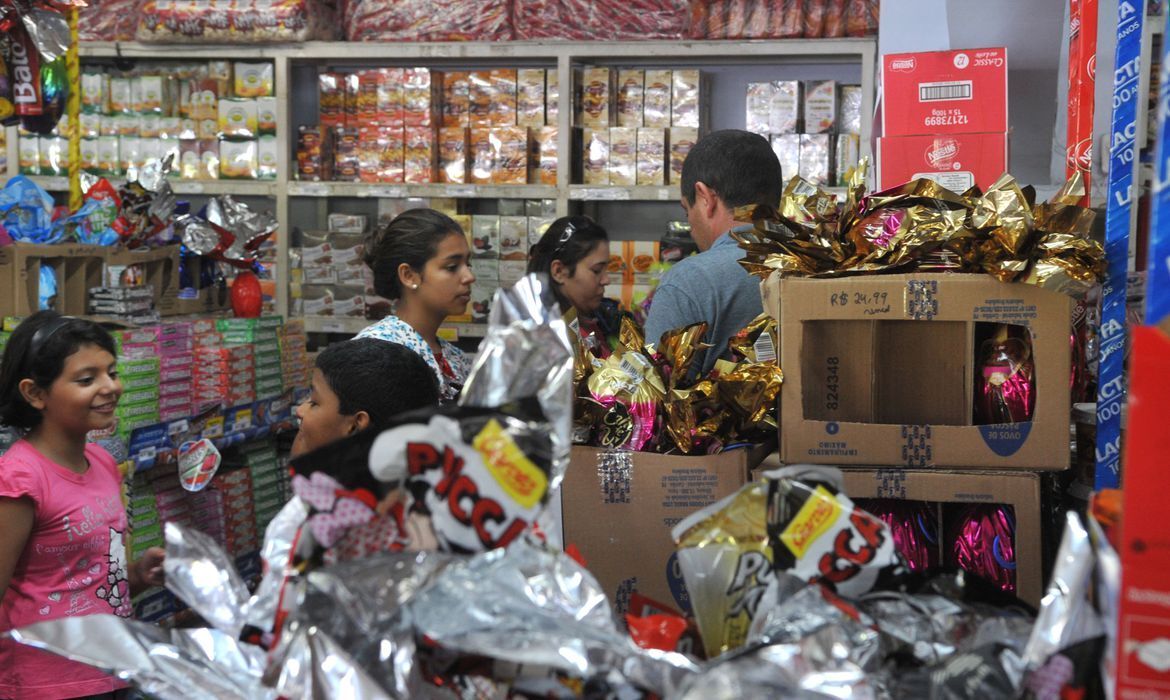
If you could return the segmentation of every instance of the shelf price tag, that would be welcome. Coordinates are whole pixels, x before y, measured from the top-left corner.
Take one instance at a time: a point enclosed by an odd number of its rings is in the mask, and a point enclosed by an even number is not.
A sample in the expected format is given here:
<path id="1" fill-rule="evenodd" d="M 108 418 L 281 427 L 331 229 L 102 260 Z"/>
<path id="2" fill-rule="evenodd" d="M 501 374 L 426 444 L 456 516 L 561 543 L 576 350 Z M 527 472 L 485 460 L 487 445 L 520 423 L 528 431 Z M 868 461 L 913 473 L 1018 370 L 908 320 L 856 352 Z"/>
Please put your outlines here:
<path id="1" fill-rule="evenodd" d="M 657 191 L 657 198 L 661 201 L 668 201 L 674 198 L 672 192 L 671 188 L 659 188 Z"/>
<path id="2" fill-rule="evenodd" d="M 171 181 L 173 191 L 178 194 L 202 194 L 205 190 L 203 183 L 190 181 L 175 181 Z"/>
<path id="3" fill-rule="evenodd" d="M 613 187 L 592 187 L 582 189 L 583 199 L 587 200 L 606 201 L 626 201 L 630 199 L 630 193 L 628 189 Z"/>

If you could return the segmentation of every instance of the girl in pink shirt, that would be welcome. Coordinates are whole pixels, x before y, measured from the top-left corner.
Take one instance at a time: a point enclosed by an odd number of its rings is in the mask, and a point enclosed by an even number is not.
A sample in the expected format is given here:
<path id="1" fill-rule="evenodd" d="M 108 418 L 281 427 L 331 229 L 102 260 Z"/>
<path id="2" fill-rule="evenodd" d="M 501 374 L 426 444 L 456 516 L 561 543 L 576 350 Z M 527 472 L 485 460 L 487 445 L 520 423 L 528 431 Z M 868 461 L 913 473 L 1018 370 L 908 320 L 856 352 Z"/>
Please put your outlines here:
<path id="1" fill-rule="evenodd" d="M 0 365 L 0 423 L 26 432 L 0 459 L 0 633 L 41 621 L 103 613 L 131 616 L 130 593 L 162 582 L 162 549 L 150 550 L 141 560 L 127 565 L 127 517 L 121 501 L 121 478 L 113 458 L 101 447 L 86 441 L 88 432 L 111 428 L 122 389 L 116 370 L 115 346 L 110 334 L 92 322 L 43 311 L 28 318 L 13 332 Z M 96 669 L 0 638 L 0 698 L 54 699 L 110 695 L 125 685 Z"/>

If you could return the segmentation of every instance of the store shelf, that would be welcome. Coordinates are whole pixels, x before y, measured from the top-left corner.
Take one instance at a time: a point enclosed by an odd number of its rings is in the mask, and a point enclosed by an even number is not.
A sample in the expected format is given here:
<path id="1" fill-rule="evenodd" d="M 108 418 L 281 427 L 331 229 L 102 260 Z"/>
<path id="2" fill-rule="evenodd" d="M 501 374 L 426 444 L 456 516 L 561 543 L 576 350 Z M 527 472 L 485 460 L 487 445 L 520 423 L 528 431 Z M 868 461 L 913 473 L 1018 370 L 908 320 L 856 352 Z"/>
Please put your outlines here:
<path id="1" fill-rule="evenodd" d="M 570 185 L 568 199 L 572 201 L 586 201 L 677 202 L 681 199 L 681 193 L 679 185 L 658 186 L 640 186 L 628 187 L 606 186 Z M 846 189 L 842 187 L 828 187 L 823 189 L 843 199 L 846 193 Z"/>
<path id="2" fill-rule="evenodd" d="M 136 42 L 83 42 L 80 56 L 95 58 L 137 58 L 159 60 L 170 58 L 169 53 L 180 59 L 238 60 L 287 58 L 294 60 L 324 60 L 335 59 L 349 61 L 396 60 L 491 59 L 506 61 L 526 58 L 555 60 L 560 55 L 591 59 L 622 60 L 630 58 L 662 57 L 676 62 L 683 57 L 701 59 L 703 63 L 740 63 L 781 58 L 805 59 L 811 56 L 820 60 L 842 58 L 855 60 L 857 56 L 873 51 L 874 39 L 845 38 L 816 40 L 690 41 L 569 42 L 565 41 L 469 42 L 307 42 L 292 44 L 258 45 L 147 44 Z"/>
<path id="3" fill-rule="evenodd" d="M 274 196 L 276 189 L 275 182 L 221 180 L 181 180 L 171 179 L 171 186 L 174 193 L 182 195 L 194 195 L 205 194 L 209 195 L 228 194 L 243 196 Z M 63 176 L 28 176 L 31 180 L 47 191 L 52 192 L 63 192 L 69 190 L 68 178 Z M 112 178 L 115 183 L 120 182 L 120 178 Z"/>
<path id="4" fill-rule="evenodd" d="M 330 333 L 354 335 L 375 322 L 367 319 L 321 317 L 307 316 L 303 318 L 306 331 L 312 333 Z M 445 330 L 455 334 L 456 338 L 481 338 L 486 334 L 487 324 L 450 323 L 442 326 L 441 331 Z"/>
<path id="5" fill-rule="evenodd" d="M 352 182 L 307 182 L 291 181 L 287 186 L 288 196 L 313 197 L 401 198 L 412 197 L 441 197 L 467 199 L 556 199 L 559 191 L 553 186 L 531 185 L 471 185 L 434 183 L 422 184 L 383 184 Z"/>

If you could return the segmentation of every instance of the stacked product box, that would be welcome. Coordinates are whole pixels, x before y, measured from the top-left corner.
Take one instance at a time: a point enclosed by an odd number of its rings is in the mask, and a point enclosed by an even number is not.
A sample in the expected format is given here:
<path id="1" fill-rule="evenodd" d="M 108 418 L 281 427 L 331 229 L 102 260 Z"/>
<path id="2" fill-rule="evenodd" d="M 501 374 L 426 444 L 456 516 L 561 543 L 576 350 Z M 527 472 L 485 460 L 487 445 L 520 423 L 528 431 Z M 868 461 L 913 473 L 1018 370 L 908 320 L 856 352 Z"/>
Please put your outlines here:
<path id="1" fill-rule="evenodd" d="M 917 178 L 930 179 L 955 192 L 962 192 L 974 185 L 986 189 L 1006 171 L 1008 162 L 1007 48 L 993 48 L 886 55 L 882 57 L 881 78 L 883 89 L 882 137 L 877 140 L 878 189 L 883 190 Z"/>
<path id="2" fill-rule="evenodd" d="M 310 370 L 307 353 L 307 338 L 303 319 L 289 319 L 281 329 L 281 361 L 284 387 L 295 389 L 303 389 L 308 388 L 310 380 Z"/>
<path id="3" fill-rule="evenodd" d="M 123 393 L 116 410 L 118 433 L 126 437 L 136 428 L 160 422 L 159 397 L 159 384 L 161 351 L 159 338 L 160 326 L 146 326 L 139 328 L 113 332 L 118 359 L 118 367 L 123 386 Z"/>
<path id="4" fill-rule="evenodd" d="M 167 422 L 185 417 L 193 414 L 192 395 L 193 391 L 192 364 L 193 359 L 192 326 L 190 322 L 167 323 L 160 327 L 160 345 L 167 349 L 168 353 L 160 356 L 159 392 L 160 396 L 160 420 Z"/>
<path id="5" fill-rule="evenodd" d="M 263 533 L 268 524 L 285 504 L 287 490 L 284 483 L 288 479 L 285 472 L 281 467 L 274 443 L 266 440 L 249 443 L 240 448 L 243 459 L 251 475 L 254 517 L 257 531 Z"/>
<path id="6" fill-rule="evenodd" d="M 834 81 L 779 81 L 748 83 L 746 94 L 746 129 L 769 138 L 780 162 L 783 175 L 787 178 L 798 175 L 811 182 L 821 185 L 845 185 L 855 169 L 859 160 L 862 92 L 859 85 L 840 85 Z"/>
<path id="7" fill-rule="evenodd" d="M 332 230 L 334 221 L 341 221 L 336 215 L 330 215 L 331 231 L 303 231 L 302 236 L 301 260 L 302 272 L 301 298 L 304 314 L 314 316 L 343 316 L 361 318 L 366 316 L 367 309 L 366 296 L 372 289 L 372 273 L 362 260 L 363 245 L 364 218 L 350 217 L 352 226 L 344 226 L 345 231 Z"/>
<path id="8" fill-rule="evenodd" d="M 196 322 L 196 327 L 204 327 L 204 331 L 195 333 L 193 407 L 197 413 L 215 406 L 232 406 L 249 403 L 255 400 L 254 386 L 255 378 L 253 359 L 253 348 L 250 343 L 230 345 L 226 343 L 222 334 L 216 330 L 214 319 Z"/>
<path id="9" fill-rule="evenodd" d="M 128 516 L 131 535 L 128 548 L 130 560 L 138 560 L 150 547 L 164 547 L 164 538 L 156 498 L 148 475 L 145 471 L 134 474 L 130 482 L 128 506 Z"/>
<path id="10" fill-rule="evenodd" d="M 250 469 L 243 468 L 219 473 L 214 480 L 215 490 L 221 494 L 224 519 L 224 532 L 223 543 L 228 553 L 234 556 L 254 551 L 259 547 L 260 541 L 254 513 L 252 480 Z"/>
<path id="11" fill-rule="evenodd" d="M 677 183 L 681 176 L 681 165 L 690 149 L 698 139 L 702 122 L 702 76 L 698 70 L 584 68 L 578 75 L 578 107 L 575 121 L 581 129 L 581 160 L 582 182 L 589 185 L 650 186 Z"/>
<path id="12" fill-rule="evenodd" d="M 145 284 L 138 286 L 120 286 L 94 287 L 89 290 L 88 310 L 90 314 L 107 317 L 133 324 L 158 323 L 160 317 L 154 303 L 155 291 L 152 285 Z"/>
<path id="13" fill-rule="evenodd" d="M 217 320 L 217 328 L 222 335 L 226 349 L 247 348 L 251 349 L 253 400 L 277 397 L 283 392 L 283 378 L 280 330 L 283 325 L 283 319 L 278 316 L 242 319 L 234 318 Z M 246 401 L 233 400 L 226 405 L 233 406 Z M 241 360 L 238 368 L 242 370 L 243 364 Z M 237 378 L 242 379 L 242 374 L 235 374 Z M 240 389 L 237 384 L 232 390 Z"/>

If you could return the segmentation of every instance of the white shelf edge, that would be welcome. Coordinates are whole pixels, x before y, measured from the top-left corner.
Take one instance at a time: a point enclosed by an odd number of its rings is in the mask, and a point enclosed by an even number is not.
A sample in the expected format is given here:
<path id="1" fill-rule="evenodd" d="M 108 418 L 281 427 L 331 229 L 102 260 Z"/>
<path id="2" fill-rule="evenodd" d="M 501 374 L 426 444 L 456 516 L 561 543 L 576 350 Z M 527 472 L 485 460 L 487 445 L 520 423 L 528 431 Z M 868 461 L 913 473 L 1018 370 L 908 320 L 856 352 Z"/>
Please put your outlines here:
<path id="1" fill-rule="evenodd" d="M 402 198 L 407 197 L 445 197 L 465 199 L 557 199 L 558 193 L 556 186 L 540 185 L 470 185 L 435 183 L 404 184 L 348 182 L 313 182 L 292 180 L 286 184 L 288 196 L 316 197 Z"/>
<path id="2" fill-rule="evenodd" d="M 174 193 L 179 195 L 218 194 L 230 194 L 244 196 L 273 196 L 276 190 L 275 181 L 207 180 L 182 180 L 172 179 L 170 183 Z M 63 192 L 69 190 L 68 178 L 64 176 L 52 176 L 28 175 L 27 177 L 43 189 L 50 192 Z M 121 178 L 116 176 L 112 181 L 119 182 Z"/>
<path id="3" fill-rule="evenodd" d="M 306 332 L 327 333 L 336 333 L 354 335 L 375 322 L 367 319 L 349 318 L 337 318 L 314 316 L 300 317 L 304 322 Z M 459 323 L 443 324 L 442 328 L 456 331 L 460 337 L 473 338 L 481 338 L 486 334 L 487 324 Z"/>
<path id="4" fill-rule="evenodd" d="M 602 42 L 534 41 L 484 42 L 353 42 L 335 41 L 264 45 L 230 44 L 155 44 L 135 42 L 82 42 L 81 57 L 102 58 L 124 57 L 156 60 L 198 58 L 237 60 L 241 59 L 285 57 L 292 60 L 326 60 L 357 61 L 371 59 L 406 60 L 477 58 L 503 60 L 518 58 L 555 58 L 562 55 L 584 58 L 619 59 L 631 57 L 698 58 L 720 62 L 741 62 L 757 58 L 795 58 L 813 56 L 823 59 L 835 57 L 855 59 L 874 49 L 876 38 L 761 40 L 670 40 Z"/>

